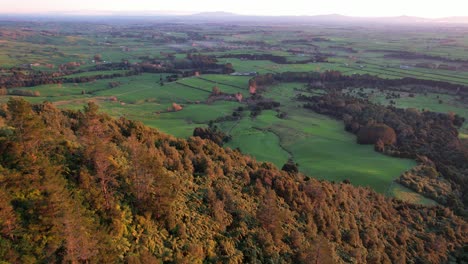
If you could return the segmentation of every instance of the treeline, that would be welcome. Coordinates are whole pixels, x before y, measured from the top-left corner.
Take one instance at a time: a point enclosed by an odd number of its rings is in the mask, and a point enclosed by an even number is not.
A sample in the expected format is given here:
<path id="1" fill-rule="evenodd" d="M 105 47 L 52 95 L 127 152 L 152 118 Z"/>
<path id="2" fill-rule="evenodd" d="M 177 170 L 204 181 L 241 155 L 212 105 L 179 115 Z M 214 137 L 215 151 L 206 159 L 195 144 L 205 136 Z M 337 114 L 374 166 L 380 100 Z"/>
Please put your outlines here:
<path id="1" fill-rule="evenodd" d="M 173 65 L 174 69 L 183 70 L 190 69 L 194 71 L 198 71 L 200 73 L 220 73 L 229 74 L 234 72 L 234 70 L 231 63 L 223 64 L 218 64 L 218 60 L 213 56 L 211 56 L 200 54 L 187 53 L 186 59 L 180 60 L 175 59 L 171 62 Z"/>
<path id="2" fill-rule="evenodd" d="M 410 59 L 435 60 L 445 62 L 447 62 L 468 63 L 468 60 L 463 59 L 459 59 L 449 58 L 441 56 L 425 54 L 406 51 L 384 50 L 376 50 L 374 51 L 380 52 L 382 51 L 387 53 L 389 53 L 384 55 L 385 58 L 393 58 L 406 59 Z"/>
<path id="3" fill-rule="evenodd" d="M 232 64 L 217 64 L 212 59 L 206 60 L 204 55 L 195 55 L 190 57 L 190 60 L 179 61 L 173 64 L 169 63 L 164 66 L 150 62 L 139 63 L 130 65 L 124 62 L 118 63 L 109 63 L 97 65 L 86 70 L 67 71 L 51 73 L 41 72 L 33 72 L 25 73 L 21 70 L 11 70 L 10 75 L 0 75 L 0 88 L 5 88 L 7 89 L 25 87 L 31 87 L 49 84 L 74 83 L 84 83 L 91 82 L 102 79 L 109 79 L 132 76 L 144 73 L 170 73 L 185 76 L 193 76 L 197 72 L 206 74 L 211 73 L 219 74 L 221 73 L 228 74 L 234 72 Z M 103 71 L 110 71 L 112 70 L 125 70 L 125 72 L 119 73 L 107 74 L 97 73 L 93 75 L 92 72 Z M 89 76 L 69 77 L 67 75 L 77 74 L 86 72 L 91 74 Z"/>
<path id="4" fill-rule="evenodd" d="M 302 263 L 438 263 L 452 261 L 463 262 L 467 260 L 459 249 L 468 242 L 467 223 L 446 208 L 417 206 L 386 198 L 367 188 L 354 187 L 349 184 L 333 184 L 278 170 L 268 163 L 262 163 L 229 148 L 224 149 L 212 142 L 195 137 L 185 140 L 172 137 L 146 127 L 140 123 L 123 119 L 114 120 L 98 112 L 97 106 L 91 103 L 82 111 L 65 111 L 56 109 L 49 103 L 32 106 L 24 100 L 12 99 L 0 110 L 0 260 L 11 263 Z"/>
<path id="5" fill-rule="evenodd" d="M 5 88 L 0 88 L 0 96 L 13 95 L 19 96 L 34 97 L 38 97 L 40 96 L 40 92 L 39 91 L 23 90 L 15 90 L 11 89 L 9 90 Z"/>
<path id="6" fill-rule="evenodd" d="M 420 160 L 421 162 L 434 167 L 440 175 L 452 184 L 453 192 L 446 193 L 440 197 L 434 197 L 440 202 L 455 209 L 459 214 L 466 214 L 468 203 L 468 151 L 464 149 L 458 137 L 457 129 L 463 125 L 464 118 L 453 113 L 445 114 L 426 111 L 422 112 L 416 109 L 401 109 L 390 106 L 387 107 L 375 104 L 365 100 L 337 93 L 333 93 L 322 96 L 308 96 L 302 95 L 298 96 L 298 100 L 306 102 L 304 107 L 319 113 L 331 116 L 344 121 L 346 130 L 358 135 L 358 142 L 375 144 L 376 150 L 380 151 L 389 155 Z M 426 189 L 422 188 L 423 195 L 431 190 L 428 185 Z"/>
<path id="7" fill-rule="evenodd" d="M 257 94 L 250 96 L 246 101 L 248 105 L 248 109 L 250 110 L 250 117 L 255 117 L 260 115 L 263 110 L 271 110 L 275 109 L 279 111 L 278 107 L 280 107 L 280 103 L 268 98 L 264 98 L 264 97 L 258 94 Z M 285 117 L 284 113 L 282 117 Z"/>
<path id="8" fill-rule="evenodd" d="M 63 74 L 57 73 L 33 72 L 25 74 L 21 71 L 11 70 L 9 75 L 0 75 L 0 88 L 6 88 L 8 89 L 13 88 L 26 87 L 30 87 L 47 84 L 55 84 L 62 82 L 56 78 L 59 77 Z"/>
<path id="9" fill-rule="evenodd" d="M 13 88 L 26 87 L 31 87 L 48 84 L 75 83 L 85 83 L 103 79 L 110 79 L 122 77 L 126 77 L 136 75 L 140 73 L 137 71 L 128 71 L 123 73 L 103 74 L 99 74 L 88 76 L 72 77 L 68 77 L 62 73 L 43 73 L 21 74 L 15 74 L 8 76 L 4 76 L 0 77 L 0 86 L 9 89 Z"/>
<path id="10" fill-rule="evenodd" d="M 8 75 L 4 75 L 0 76 L 0 88 L 5 88 L 7 89 L 25 87 L 32 87 L 42 85 L 50 84 L 73 83 L 83 83 L 90 82 L 102 79 L 110 79 L 114 78 L 132 76 L 140 73 L 138 71 L 130 70 L 122 73 L 104 74 L 97 74 L 88 76 L 72 77 L 67 77 L 67 75 L 76 74 L 86 72 L 93 72 L 98 70 L 92 69 L 89 71 L 70 71 L 50 73 L 42 72 L 34 72 L 24 73 L 21 71 L 11 70 L 12 74 Z M 111 67 L 107 67 L 104 69 L 111 69 L 113 70 L 117 68 Z"/>
<path id="11" fill-rule="evenodd" d="M 2 95 L 12 95 L 19 96 L 34 97 L 38 97 L 40 96 L 40 92 L 39 91 L 23 90 L 7 90 L 7 93 L 3 93 L 5 92 L 3 91 L 7 89 L 1 90 L 0 93 Z"/>
<path id="12" fill-rule="evenodd" d="M 314 40 L 308 39 L 289 39 L 287 40 L 282 40 L 281 43 L 284 44 L 288 44 L 301 45 L 313 47 L 316 50 L 320 49 L 320 46 L 310 43 Z"/>
<path id="13" fill-rule="evenodd" d="M 323 89 L 339 91 L 351 87 L 361 88 L 364 87 L 373 87 L 379 89 L 402 91 L 407 91 L 407 86 L 412 86 L 410 91 L 417 92 L 431 92 L 440 93 L 441 90 L 454 94 L 458 94 L 462 96 L 468 96 L 468 86 L 441 81 L 427 80 L 408 77 L 397 79 L 386 79 L 367 74 L 362 75 L 358 74 L 349 76 L 347 75 L 343 75 L 338 71 L 326 71 L 322 73 L 316 72 L 290 72 L 262 75 L 254 77 L 255 80 L 259 80 L 265 85 L 277 82 L 304 82 L 309 84 L 309 86 L 319 85 Z"/>
<path id="14" fill-rule="evenodd" d="M 319 54 L 315 55 L 314 58 L 298 61 L 288 61 L 287 57 L 274 55 L 270 54 L 226 54 L 217 56 L 219 58 L 235 58 L 247 60 L 266 60 L 279 64 L 304 64 L 314 62 L 327 62 L 327 57 L 323 55 Z"/>
<path id="15" fill-rule="evenodd" d="M 127 71 L 123 73 L 103 74 L 99 74 L 90 76 L 70 77 L 65 76 L 60 78 L 59 77 L 60 83 L 85 83 L 103 79 L 109 79 L 132 76 L 140 74 L 138 71 Z"/>
<path id="16" fill-rule="evenodd" d="M 169 73 L 186 75 L 190 72 L 194 74 L 196 72 L 208 74 L 211 73 L 218 74 L 222 73 L 227 75 L 235 71 L 230 63 L 220 65 L 215 57 L 199 54 L 188 53 L 185 59 L 178 59 L 174 56 L 169 56 L 165 59 L 162 60 L 158 59 L 151 59 L 147 58 L 141 63 L 132 64 L 130 67 L 137 72 L 160 73 Z"/>
<path id="17" fill-rule="evenodd" d="M 344 51 L 350 53 L 357 53 L 359 52 L 352 47 L 346 46 L 331 45 L 329 46 L 328 47 L 328 48 L 340 51 Z"/>

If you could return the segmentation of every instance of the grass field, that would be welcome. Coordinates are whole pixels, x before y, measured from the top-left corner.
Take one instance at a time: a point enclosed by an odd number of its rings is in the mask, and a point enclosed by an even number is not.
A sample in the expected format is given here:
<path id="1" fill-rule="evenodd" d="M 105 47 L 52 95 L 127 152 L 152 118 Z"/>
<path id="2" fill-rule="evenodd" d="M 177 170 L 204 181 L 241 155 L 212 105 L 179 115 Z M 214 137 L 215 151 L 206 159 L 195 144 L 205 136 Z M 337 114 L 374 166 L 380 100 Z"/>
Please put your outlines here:
<path id="1" fill-rule="evenodd" d="M 400 199 L 408 202 L 413 203 L 431 206 L 438 205 L 438 203 L 431 199 L 429 199 L 395 182 L 389 187 L 388 191 L 388 195 L 390 195 L 398 199 Z"/>
<path id="2" fill-rule="evenodd" d="M 289 156 L 299 164 L 300 171 L 318 178 L 336 181 L 348 179 L 354 184 L 364 186 L 369 186 L 380 192 L 385 193 L 394 180 L 404 171 L 416 165 L 415 161 L 389 157 L 375 152 L 372 146 L 357 145 L 355 136 L 345 131 L 342 122 L 311 112 L 299 107 L 293 100 L 294 94 L 293 88 L 302 86 L 304 84 L 283 84 L 268 88 L 264 96 L 273 98 L 282 103 L 281 110 L 288 113 L 287 119 L 278 119 L 275 111 L 264 111 L 255 119 L 244 119 L 238 123 L 224 124 L 222 128 L 233 136 L 234 140 L 228 144 L 231 148 L 239 147 L 243 152 L 254 156 L 261 160 L 271 160 L 279 167 L 286 162 Z M 258 142 L 265 141 L 266 137 L 278 144 L 266 143 L 264 148 L 257 148 Z"/>
<path id="3" fill-rule="evenodd" d="M 248 94 L 247 87 L 248 78 L 233 76 L 203 75 L 206 80 L 195 77 L 181 79 L 176 82 L 167 83 L 161 87 L 159 83 L 160 74 L 143 74 L 136 76 L 115 78 L 111 80 L 98 80 L 92 83 L 43 85 L 35 87 L 21 89 L 41 92 L 41 97 L 24 97 L 30 101 L 36 103 L 49 101 L 61 108 L 81 109 L 89 101 L 93 101 L 100 105 L 101 109 L 114 117 L 124 117 L 142 121 L 146 124 L 176 136 L 185 137 L 191 136 L 195 127 L 204 126 L 211 120 L 221 117 L 231 115 L 235 108 L 242 106 L 236 102 L 216 101 L 209 104 L 205 103 L 211 93 L 212 87 L 216 85 L 225 93 L 240 93 Z M 173 102 L 183 106 L 183 110 L 176 112 L 166 112 L 171 107 Z M 119 82 L 120 86 L 110 89 L 108 85 L 110 81 Z M 111 102 L 110 97 L 116 97 L 119 101 Z M 0 99 L 4 103 L 9 98 L 5 96 Z M 86 90 L 86 94 L 81 93 Z"/>

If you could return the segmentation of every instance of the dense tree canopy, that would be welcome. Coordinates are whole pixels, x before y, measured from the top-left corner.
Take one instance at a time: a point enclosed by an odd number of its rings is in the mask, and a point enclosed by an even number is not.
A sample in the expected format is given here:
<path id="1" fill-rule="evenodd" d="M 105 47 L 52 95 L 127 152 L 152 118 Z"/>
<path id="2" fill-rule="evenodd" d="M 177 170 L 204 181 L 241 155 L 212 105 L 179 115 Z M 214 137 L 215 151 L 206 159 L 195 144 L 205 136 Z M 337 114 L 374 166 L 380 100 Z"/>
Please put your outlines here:
<path id="1" fill-rule="evenodd" d="M 380 141 L 384 144 L 389 145 L 393 145 L 396 141 L 396 134 L 394 129 L 384 124 L 370 124 L 365 126 L 360 129 L 357 135 L 357 139 L 358 143 L 363 144 L 375 144 Z"/>

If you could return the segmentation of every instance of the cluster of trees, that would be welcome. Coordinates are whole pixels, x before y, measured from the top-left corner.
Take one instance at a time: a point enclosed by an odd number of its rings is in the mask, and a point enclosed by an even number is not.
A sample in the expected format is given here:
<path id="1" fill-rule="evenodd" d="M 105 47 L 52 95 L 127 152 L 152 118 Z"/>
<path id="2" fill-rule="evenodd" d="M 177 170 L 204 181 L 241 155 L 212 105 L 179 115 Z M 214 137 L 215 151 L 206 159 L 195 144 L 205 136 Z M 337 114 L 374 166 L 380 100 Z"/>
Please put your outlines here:
<path id="1" fill-rule="evenodd" d="M 399 58 L 408 60 L 409 59 L 434 60 L 446 62 L 456 62 L 467 63 L 468 61 L 463 59 L 457 58 L 459 59 L 450 58 L 441 56 L 433 55 L 418 53 L 407 51 L 406 51 L 384 50 L 383 51 L 387 53 L 383 56 L 389 58 Z"/>
<path id="2" fill-rule="evenodd" d="M 359 52 L 352 47 L 348 46 L 347 46 L 329 45 L 331 46 L 328 46 L 328 48 L 336 50 L 343 51 L 350 53 L 357 53 Z"/>
<path id="3" fill-rule="evenodd" d="M 9 89 L 11 90 L 7 90 L 7 94 L 10 95 L 22 96 L 31 97 L 38 97 L 40 96 L 40 92 L 39 91 L 23 90 Z"/>
<path id="4" fill-rule="evenodd" d="M 219 58 L 235 58 L 247 60 L 266 60 L 279 64 L 304 64 L 312 62 L 325 62 L 327 61 L 327 57 L 326 57 L 321 54 L 315 55 L 314 58 L 298 61 L 288 61 L 287 57 L 269 54 L 226 54 L 217 56 Z"/>
<path id="5" fill-rule="evenodd" d="M 139 72 L 130 70 L 122 73 L 104 74 L 97 74 L 88 76 L 74 77 L 69 77 L 65 76 L 58 79 L 61 83 L 85 83 L 92 82 L 97 80 L 106 79 L 110 79 L 122 77 L 126 77 L 133 76 L 139 74 Z"/>
<path id="6" fill-rule="evenodd" d="M 304 45 L 312 47 L 316 50 L 320 48 L 320 46 L 310 43 L 310 42 L 314 40 L 308 39 L 301 39 L 295 38 L 293 39 L 281 40 L 281 43 L 284 44 L 289 44 Z"/>
<path id="7" fill-rule="evenodd" d="M 399 91 L 403 91 L 408 92 L 408 87 L 410 87 L 412 92 L 434 92 L 439 93 L 442 91 L 446 93 L 457 94 L 463 96 L 468 96 L 468 86 L 467 86 L 440 81 L 428 80 L 407 77 L 399 79 L 386 79 L 367 74 L 361 75 L 357 74 L 349 76 L 343 75 L 338 71 L 327 71 L 322 73 L 316 72 L 288 72 L 273 74 L 260 75 L 253 78 L 261 85 L 268 85 L 277 82 L 306 82 L 312 90 L 318 86 L 322 89 L 334 91 L 340 91 L 344 89 L 352 87 L 357 88 L 368 87 L 372 87 L 384 90 Z"/>
<path id="8" fill-rule="evenodd" d="M 114 78 L 130 76 L 134 75 L 139 74 L 139 71 L 134 70 L 130 70 L 126 72 L 122 73 L 104 74 L 97 74 L 88 76 L 74 77 L 67 77 L 66 75 L 85 72 L 83 70 L 73 71 L 65 71 L 61 72 L 49 73 L 37 71 L 33 71 L 25 72 L 18 70 L 9 70 L 10 75 L 0 75 L 0 87 L 8 89 L 12 88 L 27 87 L 32 87 L 40 85 L 49 84 L 74 83 L 83 83 L 90 82 L 101 79 L 110 79 Z M 97 69 L 94 69 L 89 72 L 95 71 Z M 105 68 L 108 69 L 116 69 L 114 68 Z"/>
<path id="9" fill-rule="evenodd" d="M 179 61 L 176 63 L 169 63 L 163 66 L 156 64 L 146 62 L 130 65 L 126 62 L 114 63 L 109 63 L 97 65 L 87 70 L 64 71 L 51 73 L 36 71 L 25 72 L 20 69 L 12 69 L 8 70 L 9 75 L 0 75 L 0 88 L 7 88 L 32 87 L 47 84 L 76 83 L 84 83 L 91 82 L 102 79 L 109 79 L 132 76 L 144 73 L 170 73 L 183 76 L 194 76 L 196 71 L 207 73 L 220 73 L 229 74 L 235 71 L 231 63 L 223 64 L 215 64 L 216 59 L 207 56 L 199 55 L 190 55 L 190 60 Z M 96 74 L 87 76 L 73 77 L 66 77 L 68 75 L 86 72 L 103 71 L 109 70 L 126 70 L 126 72 L 109 74 Z"/>
<path id="10" fill-rule="evenodd" d="M 212 141 L 218 145 L 221 146 L 225 143 L 229 142 L 231 140 L 231 136 L 228 135 L 222 131 L 217 128 L 217 126 L 211 126 L 207 128 L 198 127 L 194 129 L 193 136 L 195 137 L 199 137 L 203 139 L 207 139 Z"/>
<path id="11" fill-rule="evenodd" d="M 134 65 L 129 64 L 128 61 L 124 60 L 120 61 L 122 62 L 110 62 L 103 64 L 97 64 L 90 68 L 89 67 L 89 71 L 98 71 L 117 70 L 130 70 L 130 67 Z"/>
<path id="12" fill-rule="evenodd" d="M 111 88 L 115 88 L 121 85 L 121 83 L 119 82 L 113 81 L 108 83 L 108 88 L 113 89 Z"/>
<path id="13" fill-rule="evenodd" d="M 461 214 L 465 214 L 468 204 L 468 151 L 462 147 L 457 130 L 464 123 L 464 118 L 453 113 L 445 114 L 426 111 L 421 112 L 416 109 L 401 109 L 390 106 L 386 107 L 372 103 L 366 100 L 344 95 L 340 93 L 333 93 L 321 96 L 310 96 L 301 95 L 297 99 L 308 102 L 303 106 L 319 113 L 335 117 L 344 121 L 346 130 L 358 135 L 358 142 L 376 144 L 376 149 L 390 155 L 401 157 L 423 160 L 434 164 L 440 174 L 453 185 L 453 192 L 446 193 L 443 198 L 443 203 L 451 207 Z"/>
<path id="14" fill-rule="evenodd" d="M 215 57 L 201 54 L 188 53 L 185 59 L 178 59 L 174 58 L 166 63 L 167 68 L 175 70 L 188 70 L 206 73 L 224 73 L 228 74 L 234 72 L 234 70 L 231 63 L 225 64 L 218 64 L 218 60 Z"/>
<path id="15" fill-rule="evenodd" d="M 246 104 L 247 102 L 248 108 L 251 112 L 251 117 L 255 117 L 259 115 L 260 115 L 263 110 L 270 110 L 275 109 L 279 112 L 278 108 L 281 104 L 280 103 L 268 98 L 266 98 L 261 95 L 257 93 L 257 84 L 251 80 L 249 83 L 251 95 L 248 99 L 244 100 Z"/>
<path id="16" fill-rule="evenodd" d="M 278 108 L 280 105 L 280 103 L 272 100 L 264 98 L 259 95 L 255 95 L 253 100 L 249 100 L 248 103 L 249 109 L 251 112 L 251 116 L 254 117 L 260 115 L 263 110 L 270 110 Z"/>
<path id="17" fill-rule="evenodd" d="M 57 73 L 33 72 L 26 73 L 20 70 L 10 70 L 8 75 L 0 75 L 0 88 L 5 88 L 10 89 L 8 88 L 26 87 L 30 87 L 47 84 L 56 84 L 62 82 L 56 77 L 59 77 L 63 74 Z"/>
<path id="18" fill-rule="evenodd" d="M 448 261 L 467 261 L 458 249 L 468 242 L 467 223 L 446 208 L 417 206 L 386 198 L 367 188 L 355 187 L 348 184 L 334 184 L 279 170 L 269 163 L 262 163 L 229 148 L 223 149 L 211 141 L 195 137 L 186 140 L 174 138 L 144 126 L 138 122 L 121 119 L 115 120 L 98 112 L 97 106 L 91 103 L 82 111 L 70 111 L 58 110 L 48 103 L 33 106 L 21 99 L 12 99 L 0 110 L 0 260 L 13 263 L 54 263 L 58 262 L 85 263 L 325 263 L 339 262 L 398 263 L 404 262 L 437 263 Z"/>
<path id="19" fill-rule="evenodd" d="M 216 68 L 218 67 L 217 62 L 219 61 L 215 58 L 216 57 L 199 54 L 193 54 L 191 53 L 187 54 L 187 59 L 191 62 L 191 66 L 187 68 L 206 69 L 211 69 Z"/>
<path id="20" fill-rule="evenodd" d="M 397 139 L 396 133 L 395 133 L 394 129 L 384 124 L 375 123 L 369 122 L 368 124 L 359 128 L 357 132 L 357 142 L 360 144 L 369 144 L 392 145 L 396 143 Z M 351 126 L 355 126 L 350 120 L 347 125 Z"/>
<path id="21" fill-rule="evenodd" d="M 396 181 L 401 184 L 410 188 L 420 193 L 424 193 L 424 195 L 437 201 L 442 204 L 446 204 L 447 193 L 451 193 L 455 190 L 452 189 L 452 184 L 443 178 L 440 177 L 440 174 L 434 164 L 424 160 L 422 164 L 415 167 L 410 170 L 403 173 Z"/>

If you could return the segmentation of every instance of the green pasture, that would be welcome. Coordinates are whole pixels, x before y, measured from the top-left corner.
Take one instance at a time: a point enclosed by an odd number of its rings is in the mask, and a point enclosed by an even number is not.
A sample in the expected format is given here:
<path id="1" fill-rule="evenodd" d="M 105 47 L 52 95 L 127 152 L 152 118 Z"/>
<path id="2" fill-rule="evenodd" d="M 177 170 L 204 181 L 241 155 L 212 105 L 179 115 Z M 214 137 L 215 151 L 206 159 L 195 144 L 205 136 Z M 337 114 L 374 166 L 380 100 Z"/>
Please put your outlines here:
<path id="1" fill-rule="evenodd" d="M 233 141 L 229 143 L 229 147 L 238 147 L 244 152 L 260 159 L 273 161 L 277 166 L 285 163 L 288 157 L 292 157 L 295 162 L 299 163 L 299 169 L 304 173 L 322 179 L 337 181 L 348 179 L 354 184 L 364 186 L 369 186 L 380 192 L 385 193 L 395 178 L 416 164 L 411 160 L 389 157 L 375 152 L 372 146 L 357 145 L 355 136 L 345 131 L 343 123 L 325 116 L 317 114 L 302 108 L 299 103 L 293 100 L 295 93 L 292 88 L 300 88 L 303 84 L 277 84 L 268 88 L 263 96 L 273 98 L 283 104 L 279 109 L 289 114 L 286 119 L 277 118 L 275 111 L 263 111 L 261 115 L 254 119 L 245 118 L 238 123 L 223 124 L 222 128 L 233 136 Z M 280 141 L 275 148 L 270 144 L 265 145 L 265 149 L 260 147 L 250 148 L 251 142 L 255 142 L 256 137 L 259 143 L 269 137 L 273 142 Z"/>
<path id="2" fill-rule="evenodd" d="M 431 199 L 425 197 L 400 184 L 395 182 L 389 187 L 387 194 L 392 196 L 398 199 L 406 201 L 412 203 L 425 205 L 429 206 L 433 206 L 438 205 L 438 203 Z"/>

